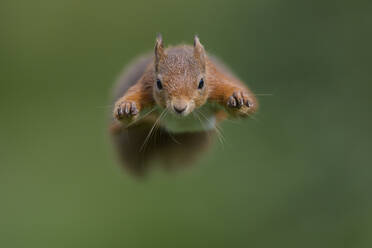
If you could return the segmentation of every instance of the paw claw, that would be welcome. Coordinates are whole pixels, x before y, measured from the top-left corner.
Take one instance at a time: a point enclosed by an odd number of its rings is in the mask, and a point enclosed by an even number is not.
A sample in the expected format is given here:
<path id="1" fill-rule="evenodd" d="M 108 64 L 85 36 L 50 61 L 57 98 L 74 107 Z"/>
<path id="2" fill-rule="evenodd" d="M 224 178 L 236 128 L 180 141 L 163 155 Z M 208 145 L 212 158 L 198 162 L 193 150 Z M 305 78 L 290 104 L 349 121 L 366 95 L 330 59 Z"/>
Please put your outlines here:
<path id="1" fill-rule="evenodd" d="M 116 112 L 117 117 L 121 118 L 120 117 L 124 114 L 123 113 L 121 108 L 118 108 Z"/>
<path id="2" fill-rule="evenodd" d="M 248 99 L 248 95 L 245 93 L 241 91 L 239 92 L 234 92 L 229 98 L 227 104 L 230 107 L 236 108 L 240 108 L 245 105 L 248 107 L 250 106 L 249 100 Z"/>
<path id="3" fill-rule="evenodd" d="M 232 96 L 230 96 L 228 100 L 227 105 L 230 107 L 236 107 L 237 105 L 236 99 Z"/>
<path id="4" fill-rule="evenodd" d="M 249 97 L 249 95 L 247 92 L 243 91 L 236 91 L 228 98 L 227 102 L 227 106 L 229 107 L 235 112 L 240 115 L 242 115 L 244 116 L 248 114 L 252 111 L 254 111 L 254 110 L 250 108 L 253 106 L 253 103 Z"/>
<path id="5" fill-rule="evenodd" d="M 126 119 L 124 118 L 130 119 L 139 113 L 137 112 L 139 112 L 135 102 L 131 101 L 125 101 L 118 103 L 115 108 L 117 109 L 115 110 L 114 111 L 114 117 L 119 120 Z"/>
<path id="6" fill-rule="evenodd" d="M 244 106 L 244 97 L 242 91 L 239 98 L 238 97 L 239 102 L 239 106 L 240 108 L 243 104 Z"/>
<path id="7" fill-rule="evenodd" d="M 135 104 L 132 104 L 130 111 L 131 111 L 132 115 L 134 115 L 138 114 L 138 109 L 137 109 Z"/>

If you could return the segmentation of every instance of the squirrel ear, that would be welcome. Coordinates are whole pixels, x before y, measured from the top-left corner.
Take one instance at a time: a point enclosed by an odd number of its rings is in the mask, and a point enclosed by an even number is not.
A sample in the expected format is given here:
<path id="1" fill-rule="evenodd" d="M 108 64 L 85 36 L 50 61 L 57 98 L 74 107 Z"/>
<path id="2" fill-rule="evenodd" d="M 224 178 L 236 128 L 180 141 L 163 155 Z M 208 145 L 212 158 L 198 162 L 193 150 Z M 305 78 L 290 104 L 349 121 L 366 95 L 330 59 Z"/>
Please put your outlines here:
<path id="1" fill-rule="evenodd" d="M 166 57 L 165 51 L 164 50 L 162 37 L 160 33 L 157 36 L 156 40 L 155 49 L 155 66 L 156 72 L 158 69 L 158 65 L 160 61 Z"/>
<path id="2" fill-rule="evenodd" d="M 194 57 L 198 59 L 200 63 L 203 68 L 204 70 L 205 68 L 205 58 L 206 56 L 204 48 L 202 44 L 201 44 L 197 35 L 195 35 L 194 38 Z"/>

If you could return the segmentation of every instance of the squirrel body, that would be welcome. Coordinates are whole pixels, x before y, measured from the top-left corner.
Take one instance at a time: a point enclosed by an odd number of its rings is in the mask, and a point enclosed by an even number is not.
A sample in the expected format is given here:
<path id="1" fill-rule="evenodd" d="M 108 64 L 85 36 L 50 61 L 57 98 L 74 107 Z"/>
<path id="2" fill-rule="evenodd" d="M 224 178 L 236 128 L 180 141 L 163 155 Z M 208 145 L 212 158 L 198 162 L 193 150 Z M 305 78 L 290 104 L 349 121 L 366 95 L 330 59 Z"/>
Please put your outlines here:
<path id="1" fill-rule="evenodd" d="M 194 46 L 180 45 L 164 49 L 161 36 L 157 36 L 154 54 L 146 54 L 135 61 L 124 71 L 115 88 L 114 95 L 115 106 L 113 112 L 113 120 L 109 126 L 124 165 L 136 174 L 143 174 L 149 166 L 149 161 L 157 157 L 163 160 L 168 168 L 175 167 L 180 163 L 174 159 L 190 160 L 207 147 L 210 142 L 210 137 L 216 128 L 217 124 L 227 118 L 246 117 L 256 112 L 258 104 L 254 94 L 224 65 L 216 58 L 206 53 L 197 36 L 194 37 Z"/>

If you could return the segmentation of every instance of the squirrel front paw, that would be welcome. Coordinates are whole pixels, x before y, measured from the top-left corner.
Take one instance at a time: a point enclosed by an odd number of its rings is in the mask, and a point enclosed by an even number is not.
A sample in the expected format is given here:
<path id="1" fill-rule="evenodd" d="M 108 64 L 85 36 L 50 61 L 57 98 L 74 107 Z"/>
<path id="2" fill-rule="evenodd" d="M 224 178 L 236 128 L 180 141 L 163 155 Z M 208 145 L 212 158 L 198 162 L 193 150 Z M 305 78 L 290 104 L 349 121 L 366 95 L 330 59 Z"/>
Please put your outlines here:
<path id="1" fill-rule="evenodd" d="M 251 100 L 247 92 L 241 91 L 236 91 L 228 98 L 227 102 L 227 106 L 230 111 L 231 112 L 241 116 L 246 116 L 254 112 L 255 107 L 254 104 L 254 100 Z"/>
<path id="2" fill-rule="evenodd" d="M 115 105 L 114 112 L 114 118 L 121 121 L 128 120 L 130 121 L 131 120 L 135 119 L 139 112 L 139 108 L 138 108 L 136 103 L 133 101 L 123 100 L 125 101 L 120 101 Z"/>

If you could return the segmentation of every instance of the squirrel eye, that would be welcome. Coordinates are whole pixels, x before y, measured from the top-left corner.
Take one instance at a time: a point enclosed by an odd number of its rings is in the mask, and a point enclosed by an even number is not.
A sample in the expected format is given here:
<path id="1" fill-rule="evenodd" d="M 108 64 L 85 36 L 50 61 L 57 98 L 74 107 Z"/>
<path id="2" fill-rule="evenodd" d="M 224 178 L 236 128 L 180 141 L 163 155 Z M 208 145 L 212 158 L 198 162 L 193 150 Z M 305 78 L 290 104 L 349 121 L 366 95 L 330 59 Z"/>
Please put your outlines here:
<path id="1" fill-rule="evenodd" d="M 203 78 L 202 78 L 199 83 L 198 88 L 198 89 L 202 89 L 204 86 L 204 82 Z"/>
<path id="2" fill-rule="evenodd" d="M 158 89 L 161 90 L 163 87 L 160 79 L 156 79 L 158 80 L 156 81 Z"/>

